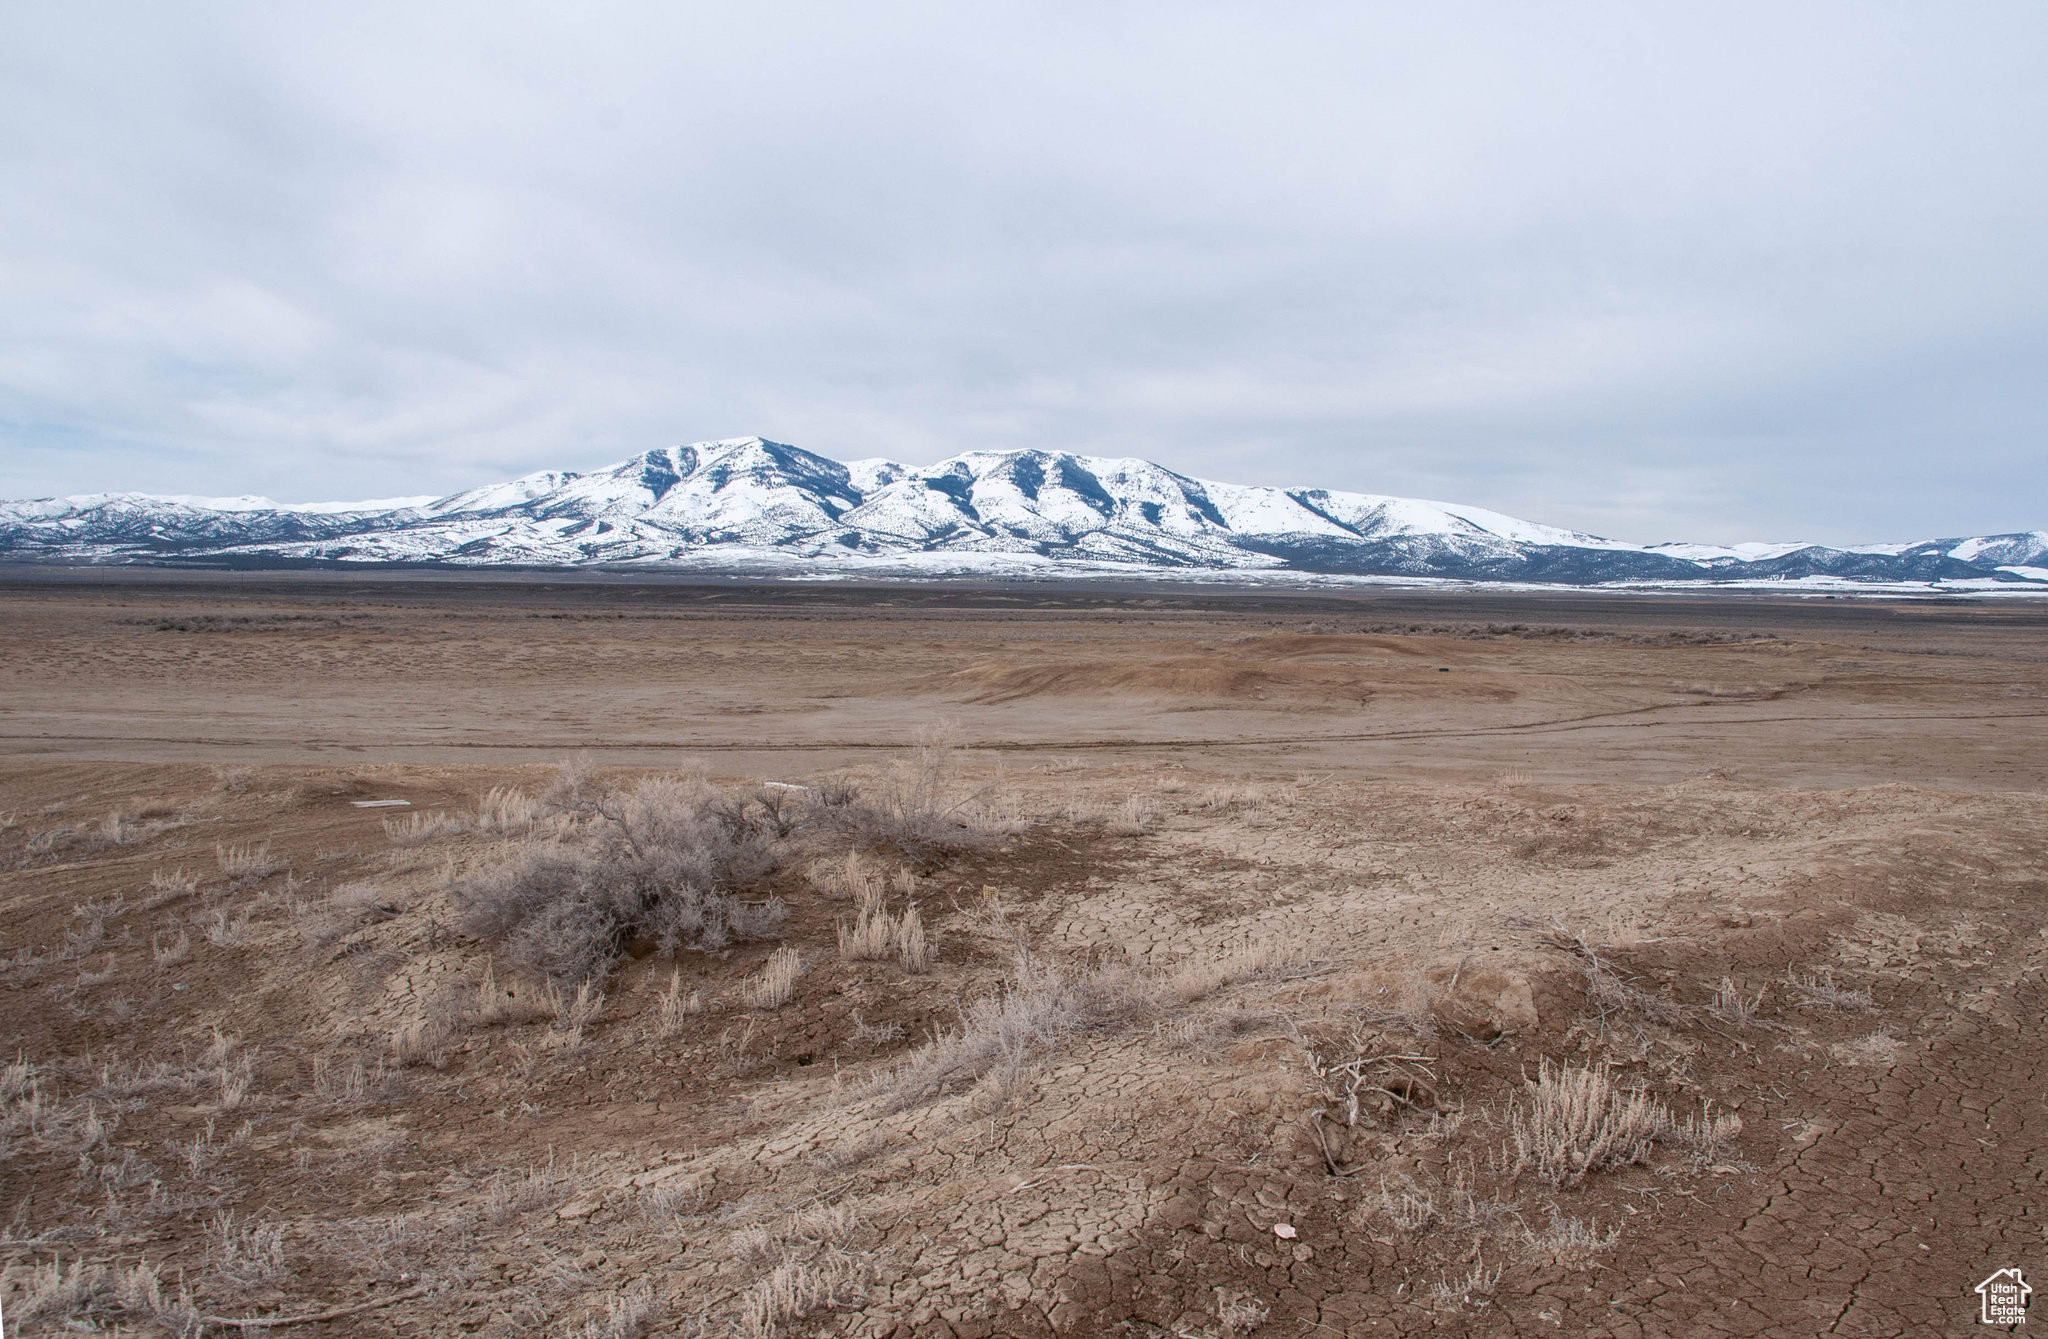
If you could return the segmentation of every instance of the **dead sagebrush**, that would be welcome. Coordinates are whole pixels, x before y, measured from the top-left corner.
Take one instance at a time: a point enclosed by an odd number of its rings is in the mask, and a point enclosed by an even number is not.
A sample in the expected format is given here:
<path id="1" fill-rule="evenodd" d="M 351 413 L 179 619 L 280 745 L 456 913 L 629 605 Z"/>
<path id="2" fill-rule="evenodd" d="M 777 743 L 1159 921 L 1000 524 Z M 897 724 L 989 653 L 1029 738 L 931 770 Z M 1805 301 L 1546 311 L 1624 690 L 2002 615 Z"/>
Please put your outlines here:
<path id="1" fill-rule="evenodd" d="M 1539 1077 L 1510 1111 L 1511 1173 L 1529 1170 L 1558 1188 L 1579 1183 L 1590 1173 L 1642 1161 L 1654 1141 L 1672 1127 L 1669 1109 L 1643 1091 L 1624 1092 L 1615 1086 L 1603 1068 L 1554 1065 L 1546 1058 L 1539 1063 Z"/>
<path id="2" fill-rule="evenodd" d="M 1234 1339 L 1238 1336 L 1251 1334 L 1261 1327 L 1270 1316 L 1270 1308 L 1252 1295 L 1246 1294 L 1225 1299 L 1218 1298 L 1217 1315 L 1218 1323 L 1224 1339 Z"/>
<path id="3" fill-rule="evenodd" d="M 779 899 L 745 900 L 740 896 L 777 866 L 785 819 L 755 795 L 718 791 L 696 777 L 647 777 L 630 786 L 597 793 L 586 780 L 554 795 L 555 806 L 575 804 L 576 825 L 560 840 L 520 843 L 480 873 L 452 885 L 464 930 L 502 942 L 508 959 L 561 981 L 607 976 L 624 947 L 636 939 L 652 939 L 662 953 L 681 947 L 715 950 L 735 941 L 769 937 L 787 913 Z"/>
<path id="4" fill-rule="evenodd" d="M 741 985 L 741 1001 L 748 1009 L 773 1010 L 781 1007 L 793 997 L 796 982 L 802 970 L 801 959 L 794 948 L 784 947 L 771 954 L 759 973 L 747 978 Z"/>
<path id="5" fill-rule="evenodd" d="M 874 1045 L 899 1040 L 904 1036 L 904 1029 L 900 1023 L 869 1024 L 857 1013 L 853 1016 L 855 1025 L 850 1039 L 858 1044 Z"/>
<path id="6" fill-rule="evenodd" d="M 1557 918 L 1541 924 L 1518 916 L 1507 921 L 1512 927 L 1536 929 L 1549 944 L 1574 956 L 1584 976 L 1588 1001 L 1595 1011 L 1594 1022 L 1603 1037 L 1616 1022 L 1639 1020 L 1667 1025 L 1683 1022 L 1687 1015 L 1685 1008 L 1662 996 L 1650 994 L 1632 985 L 1611 963 L 1601 958 L 1584 937 L 1571 931 Z"/>
<path id="7" fill-rule="evenodd" d="M 67 1266 L 54 1254 L 49 1260 L 32 1263 L 19 1280 L 19 1291 L 7 1300 L 8 1318 L 18 1325 L 34 1325 L 37 1332 L 75 1329 L 102 1330 L 99 1320 L 142 1321 L 172 1335 L 198 1335 L 204 1327 L 198 1306 L 183 1285 L 175 1297 L 166 1295 L 156 1269 L 144 1263 L 129 1267 L 74 1260 Z"/>
<path id="8" fill-rule="evenodd" d="M 232 1212 L 216 1212 L 208 1230 L 212 1276 L 242 1293 L 270 1287 L 293 1277 L 293 1272 L 286 1262 L 283 1230 L 275 1224 L 238 1224 Z"/>
<path id="9" fill-rule="evenodd" d="M 1440 1309 L 1454 1309 L 1475 1303 L 1483 1305 L 1498 1285 L 1503 1273 L 1502 1267 L 1497 1266 L 1489 1271 L 1481 1260 L 1461 1278 L 1445 1278 L 1432 1286 L 1431 1295 L 1434 1305 Z"/>
<path id="10" fill-rule="evenodd" d="M 813 811 L 819 821 L 852 843 L 873 847 L 891 847 L 913 860 L 923 860 L 937 854 L 974 847 L 996 835 L 981 823 L 986 816 L 982 803 L 990 788 L 969 789 L 960 777 L 962 749 L 957 731 L 949 722 L 917 729 L 911 753 L 889 762 L 878 785 L 835 806 L 820 806 Z"/>
<path id="11" fill-rule="evenodd" d="M 522 1169 L 498 1171 L 486 1180 L 482 1209 L 486 1221 L 499 1226 L 520 1214 L 563 1200 L 576 1186 L 579 1180 L 571 1169 L 558 1166 L 551 1151 L 547 1162 Z"/>

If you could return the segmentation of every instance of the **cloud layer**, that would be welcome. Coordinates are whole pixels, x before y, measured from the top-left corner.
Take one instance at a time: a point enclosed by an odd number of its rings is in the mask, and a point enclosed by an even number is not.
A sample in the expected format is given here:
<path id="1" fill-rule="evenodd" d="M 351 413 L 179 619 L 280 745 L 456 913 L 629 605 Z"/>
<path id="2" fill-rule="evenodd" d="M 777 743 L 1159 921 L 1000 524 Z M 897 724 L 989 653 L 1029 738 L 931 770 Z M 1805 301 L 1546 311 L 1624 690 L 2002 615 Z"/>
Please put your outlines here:
<path id="1" fill-rule="evenodd" d="M 0 496 L 112 489 L 347 497 L 447 491 L 534 468 L 588 466 L 669 442 L 759 433 L 844 458 L 1028 446 L 1145 457 L 1204 477 L 1441 497 L 1630 539 L 1898 539 L 2048 526 L 2048 248 L 2048 13 L 2037 6 L 1734 5 L 1648 15 L 1642 6 L 357 5 L 144 7 L 82 4 L 23 11 L 0 58 Z"/>

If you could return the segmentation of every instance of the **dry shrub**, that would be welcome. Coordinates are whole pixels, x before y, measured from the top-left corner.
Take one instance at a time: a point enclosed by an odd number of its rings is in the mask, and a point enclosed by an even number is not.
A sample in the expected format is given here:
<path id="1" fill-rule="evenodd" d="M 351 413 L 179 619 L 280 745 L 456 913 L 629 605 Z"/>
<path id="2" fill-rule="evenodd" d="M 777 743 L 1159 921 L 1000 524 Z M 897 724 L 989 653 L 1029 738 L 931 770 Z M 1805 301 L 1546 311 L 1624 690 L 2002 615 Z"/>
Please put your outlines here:
<path id="1" fill-rule="evenodd" d="M 8 1270 L 9 1279 L 18 1281 L 22 1288 L 7 1304 L 8 1319 L 17 1326 L 34 1324 L 40 1330 L 103 1329 L 96 1321 L 115 1318 L 150 1323 L 175 1336 L 199 1335 L 203 1327 L 199 1307 L 181 1283 L 177 1296 L 167 1296 L 157 1269 L 143 1262 L 131 1268 L 75 1260 L 67 1267 L 54 1255 L 47 1261 L 38 1261 L 21 1274 Z"/>
<path id="2" fill-rule="evenodd" d="M 1755 1023 L 1769 985 L 1760 987 L 1752 998 L 1738 988 L 1731 977 L 1724 976 L 1708 1009 L 1711 1014 L 1723 1021 L 1740 1026 L 1747 1026 Z"/>
<path id="3" fill-rule="evenodd" d="M 937 1097 L 952 1083 L 982 1078 L 993 1071 L 1014 1077 L 1033 1053 L 1053 1047 L 1076 1033 L 1103 1029 L 1155 1009 L 1153 986 L 1124 967 L 1088 968 L 1070 971 L 1021 952 L 1008 982 L 1001 991 L 970 1003 L 963 1011 L 960 1031 L 938 1038 L 915 1051 L 898 1066 L 878 1074 L 855 1090 L 855 1100 L 880 1099 L 887 1110 L 900 1111 Z"/>
<path id="4" fill-rule="evenodd" d="M 771 955 L 759 973 L 746 979 L 741 986 L 741 1000 L 746 1007 L 761 1010 L 778 1009 L 793 997 L 796 982 L 802 969 L 800 957 L 793 948 L 785 947 L 777 950 Z"/>
<path id="5" fill-rule="evenodd" d="M 1730 1145 L 1743 1129 L 1742 1119 L 1732 1111 L 1713 1115 L 1710 1102 L 1698 1115 L 1688 1115 L 1684 1121 L 1674 1125 L 1670 1132 L 1671 1141 L 1688 1149 L 1694 1166 L 1700 1169 L 1729 1162 L 1736 1156 Z"/>
<path id="6" fill-rule="evenodd" d="M 262 878 L 287 867 L 287 862 L 270 856 L 268 841 L 249 845 L 216 845 L 216 855 L 221 873 L 230 878 Z"/>
<path id="7" fill-rule="evenodd" d="M 240 946 L 248 938 L 249 914 L 246 910 L 238 917 L 231 918 L 225 908 L 211 912 L 212 921 L 203 930 L 205 938 L 216 947 L 228 948 Z"/>
<path id="8" fill-rule="evenodd" d="M 1251 944 L 1221 957 L 1184 963 L 1175 969 L 1167 979 L 1167 987 L 1181 1003 L 1192 1003 L 1236 982 L 1254 978 L 1297 962 L 1298 955 L 1273 942 Z"/>
<path id="9" fill-rule="evenodd" d="M 549 1204 L 558 1203 L 577 1187 L 578 1179 L 572 1170 L 558 1167 L 551 1151 L 547 1162 L 523 1169 L 498 1171 L 488 1179 L 484 1187 L 483 1216 L 492 1225 L 501 1225 L 518 1215 Z"/>
<path id="10" fill-rule="evenodd" d="M 157 967 L 167 967 L 183 963 L 192 956 L 192 942 L 188 933 L 181 929 L 173 940 L 167 943 L 163 942 L 160 934 L 153 934 L 151 946 L 153 959 Z"/>
<path id="11" fill-rule="evenodd" d="M 216 1214 L 208 1232 L 214 1278 L 229 1285 L 236 1291 L 246 1292 L 269 1287 L 292 1277 L 293 1272 L 286 1263 L 283 1230 L 274 1224 L 236 1224 L 233 1213 L 224 1211 Z"/>
<path id="12" fill-rule="evenodd" d="M 650 1283 L 641 1281 L 622 1293 L 614 1294 L 606 1299 L 606 1308 L 604 1318 L 587 1320 L 580 1329 L 569 1332 L 571 1339 L 638 1339 L 655 1315 L 654 1289 Z"/>
<path id="13" fill-rule="evenodd" d="M 1873 1006 L 1871 992 L 1865 989 L 1837 985 L 1831 972 L 1798 975 L 1788 970 L 1786 984 L 1801 995 L 1801 1003 L 1837 1012 L 1868 1012 Z"/>
<path id="14" fill-rule="evenodd" d="M 400 905 L 386 890 L 365 881 L 354 881 L 337 886 L 328 892 L 314 913 L 300 926 L 300 932 L 309 944 L 320 947 L 351 934 L 363 927 L 398 915 L 401 909 Z M 309 904 L 301 901 L 295 904 L 302 908 Z"/>
<path id="15" fill-rule="evenodd" d="M 784 1259 L 807 1250 L 831 1249 L 841 1246 L 860 1226 L 863 1220 L 860 1209 L 853 1204 L 842 1203 L 798 1210 L 772 1226 L 749 1227 L 733 1234 L 726 1244 L 726 1254 L 741 1262 Z"/>
<path id="16" fill-rule="evenodd" d="M 1442 1215 L 1433 1197 L 1416 1184 L 1412 1177 L 1397 1173 L 1393 1184 L 1382 1177 L 1377 1197 L 1367 1199 L 1360 1205 L 1363 1217 L 1383 1217 L 1402 1233 L 1415 1234 L 1440 1220 Z"/>
<path id="17" fill-rule="evenodd" d="M 596 989 L 592 980 L 586 979 L 578 987 L 573 997 L 563 994 L 551 981 L 543 985 L 542 998 L 553 1018 L 548 1041 L 565 1050 L 573 1051 L 582 1047 L 584 1028 L 598 1019 L 602 1014 L 606 999 L 605 993 Z"/>
<path id="18" fill-rule="evenodd" d="M 1663 1104 L 1642 1091 L 1624 1092 L 1615 1087 L 1604 1069 L 1554 1065 L 1546 1058 L 1540 1062 L 1538 1080 L 1528 1086 L 1527 1099 L 1511 1109 L 1512 1172 L 1531 1170 L 1556 1187 L 1575 1185 L 1594 1172 L 1643 1160 L 1654 1141 L 1673 1126 L 1670 1114 Z"/>
<path id="19" fill-rule="evenodd" d="M 745 1339 L 773 1339 L 791 1322 L 828 1307 L 852 1305 L 865 1300 L 869 1263 L 864 1258 L 840 1251 L 829 1251 L 812 1260 L 792 1259 L 780 1265 L 744 1293 L 739 1300 L 736 1332 Z"/>
<path id="20" fill-rule="evenodd" d="M 528 832 L 537 823 L 543 812 L 543 806 L 517 789 L 494 787 L 485 794 L 469 821 L 476 831 L 487 834 L 510 834 Z"/>
<path id="21" fill-rule="evenodd" d="M 1619 1228 L 1611 1228 L 1602 1234 L 1597 1224 L 1561 1215 L 1553 1205 L 1549 1210 L 1550 1220 L 1543 1232 L 1525 1231 L 1527 1242 L 1536 1251 L 1558 1263 L 1573 1266 L 1585 1264 L 1595 1255 L 1612 1247 L 1619 1239 Z"/>
<path id="22" fill-rule="evenodd" d="M 697 779 L 654 777 L 591 799 L 581 777 L 558 789 L 585 821 L 569 840 L 520 847 L 506 860 L 453 888 L 466 931 L 504 941 L 508 959 L 559 980 L 605 976 L 634 938 L 651 938 L 664 953 L 683 946 L 705 950 L 771 935 L 787 913 L 778 899 L 747 903 L 738 897 L 775 868 L 782 814 L 751 796 L 720 793 Z"/>
<path id="23" fill-rule="evenodd" d="M 460 835 L 465 825 L 459 817 L 440 811 L 411 813 L 400 819 L 385 819 L 383 828 L 389 840 L 395 845 L 406 847 L 418 845 L 440 838 Z"/>
<path id="24" fill-rule="evenodd" d="M 173 871 L 158 870 L 152 873 L 150 885 L 152 891 L 143 904 L 143 910 L 154 910 L 169 903 L 192 895 L 198 889 L 199 877 L 181 868 Z"/>
<path id="25" fill-rule="evenodd" d="M 496 976 L 494 963 L 487 959 L 484 972 L 461 1014 L 462 1023 L 472 1027 L 487 1027 L 530 1022 L 553 1017 L 555 1000 L 545 982 L 541 987 L 528 987 L 523 994 L 517 986 L 501 982 Z"/>
<path id="26" fill-rule="evenodd" d="M 1150 799 L 1134 793 L 1126 797 L 1122 805 L 1108 815 L 1105 821 L 1105 830 L 1110 836 L 1133 837 L 1147 834 L 1153 830 L 1157 816 L 1156 806 Z"/>
<path id="27" fill-rule="evenodd" d="M 871 793 L 848 791 L 837 804 L 821 799 L 813 811 L 853 842 L 893 848 L 919 862 L 943 853 L 970 848 L 994 835 L 984 803 L 993 788 L 967 789 L 960 777 L 960 742 L 952 725 L 920 727 L 909 756 L 892 761 Z"/>

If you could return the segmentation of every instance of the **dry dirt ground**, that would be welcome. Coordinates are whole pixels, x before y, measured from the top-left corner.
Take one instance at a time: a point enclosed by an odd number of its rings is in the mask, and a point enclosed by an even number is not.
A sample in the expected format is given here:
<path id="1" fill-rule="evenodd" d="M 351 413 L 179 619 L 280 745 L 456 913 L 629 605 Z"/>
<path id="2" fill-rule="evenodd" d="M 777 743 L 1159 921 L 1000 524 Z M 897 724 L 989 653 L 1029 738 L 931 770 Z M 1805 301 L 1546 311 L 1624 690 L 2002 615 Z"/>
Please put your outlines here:
<path id="1" fill-rule="evenodd" d="M 0 594 L 0 1306 L 22 1332 L 579 1335 L 1959 1334 L 1977 1332 L 1975 1284 L 2001 1267 L 2048 1270 L 2043 1012 L 2048 955 L 2048 610 L 2025 604 L 927 588 L 789 591 L 677 584 L 15 574 Z M 576 926 L 556 912 L 630 882 L 728 920 L 677 932 L 611 921 L 594 959 L 562 956 Z"/>

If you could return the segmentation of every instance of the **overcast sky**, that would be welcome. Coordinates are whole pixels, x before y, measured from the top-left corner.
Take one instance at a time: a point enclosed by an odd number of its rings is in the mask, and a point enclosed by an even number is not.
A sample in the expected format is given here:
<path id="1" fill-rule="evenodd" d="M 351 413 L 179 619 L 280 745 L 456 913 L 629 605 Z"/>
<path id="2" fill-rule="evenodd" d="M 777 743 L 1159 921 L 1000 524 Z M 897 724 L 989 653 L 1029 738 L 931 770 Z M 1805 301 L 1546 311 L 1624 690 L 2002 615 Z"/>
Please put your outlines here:
<path id="1" fill-rule="evenodd" d="M 443 492 L 540 468 L 583 468 L 677 442 L 760 433 L 842 459 L 884 455 L 923 465 L 962 450 L 1031 447 L 1144 457 L 1201 477 L 1459 500 L 1633 540 L 1908 539 L 2048 526 L 2048 5 L 2020 4 L 1040 4 L 92 4 L 11 5 L 0 57 L 0 497 L 127 489 L 313 499 Z"/>

